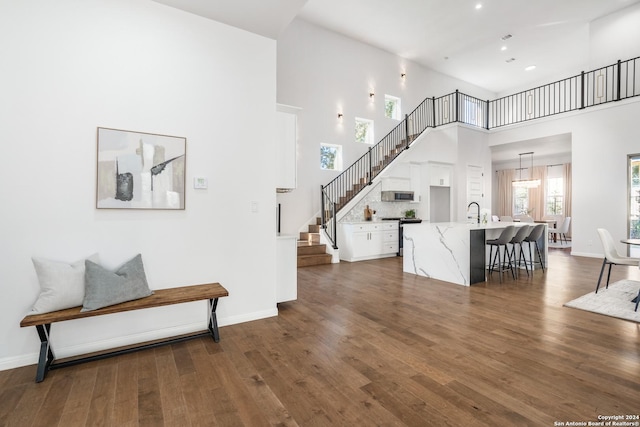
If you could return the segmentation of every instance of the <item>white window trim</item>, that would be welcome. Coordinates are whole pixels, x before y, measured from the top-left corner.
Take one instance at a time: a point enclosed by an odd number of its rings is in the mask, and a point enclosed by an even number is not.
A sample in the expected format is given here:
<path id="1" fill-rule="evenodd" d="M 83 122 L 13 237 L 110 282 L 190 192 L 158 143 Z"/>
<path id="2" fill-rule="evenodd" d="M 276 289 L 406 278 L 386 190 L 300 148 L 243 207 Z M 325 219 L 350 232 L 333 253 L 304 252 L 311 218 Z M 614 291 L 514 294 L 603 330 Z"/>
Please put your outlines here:
<path id="1" fill-rule="evenodd" d="M 320 169 L 330 171 L 342 171 L 343 169 L 342 149 L 342 145 L 333 144 L 325 143 L 320 143 L 320 147 L 327 147 L 336 149 L 336 156 L 334 160 L 334 169 L 326 169 L 322 167 L 322 163 L 320 163 Z"/>
<path id="2" fill-rule="evenodd" d="M 372 145 L 375 143 L 374 136 L 374 122 L 373 120 L 356 117 L 355 119 L 356 129 L 358 123 L 362 123 L 367 125 L 367 129 L 365 133 L 364 141 L 359 141 L 356 139 L 354 140 L 358 143 L 362 143 Z M 354 129 L 354 139 L 355 137 L 355 127 Z"/>
<path id="3" fill-rule="evenodd" d="M 401 121 L 402 119 L 401 104 L 401 98 L 391 95 L 385 94 L 385 117 L 395 120 Z M 388 101 L 394 101 L 396 105 L 393 111 L 393 113 L 391 117 L 387 116 L 386 113 L 386 105 Z"/>

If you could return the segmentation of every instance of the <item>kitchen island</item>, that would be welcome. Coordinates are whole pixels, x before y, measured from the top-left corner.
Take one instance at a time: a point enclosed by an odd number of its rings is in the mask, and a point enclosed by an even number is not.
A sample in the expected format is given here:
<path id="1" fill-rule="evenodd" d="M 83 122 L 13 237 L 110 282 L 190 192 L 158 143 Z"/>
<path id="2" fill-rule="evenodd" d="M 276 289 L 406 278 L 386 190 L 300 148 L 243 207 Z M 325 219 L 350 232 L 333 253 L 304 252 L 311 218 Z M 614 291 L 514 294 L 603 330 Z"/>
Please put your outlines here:
<path id="1" fill-rule="evenodd" d="M 423 222 L 419 224 L 407 224 L 404 229 L 403 240 L 404 249 L 403 266 L 403 271 L 410 273 L 467 286 L 485 281 L 489 252 L 486 247 L 486 241 L 498 238 L 503 229 L 510 225 L 518 227 L 532 225 L 528 223 L 512 222 L 493 222 L 485 224 L 477 224 L 448 222 L 444 223 L 429 223 Z M 547 233 L 545 224 L 545 231 L 538 242 L 545 267 L 547 264 Z M 524 242 L 525 259 L 529 262 L 529 249 Z M 530 248 L 535 261 L 539 261 L 534 246 Z"/>

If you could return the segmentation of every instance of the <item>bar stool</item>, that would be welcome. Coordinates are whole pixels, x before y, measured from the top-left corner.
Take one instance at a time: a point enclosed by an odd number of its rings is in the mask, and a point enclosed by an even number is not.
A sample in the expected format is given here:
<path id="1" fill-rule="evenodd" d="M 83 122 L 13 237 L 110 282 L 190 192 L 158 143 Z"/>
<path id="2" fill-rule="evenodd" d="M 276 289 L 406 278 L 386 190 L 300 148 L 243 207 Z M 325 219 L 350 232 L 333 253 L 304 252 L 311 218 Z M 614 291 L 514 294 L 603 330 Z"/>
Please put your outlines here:
<path id="1" fill-rule="evenodd" d="M 507 246 L 513 238 L 515 234 L 515 226 L 511 225 L 504 228 L 500 235 L 497 239 L 487 240 L 486 243 L 490 248 L 489 265 L 489 272 L 492 273 L 495 269 L 496 264 L 500 275 L 500 283 L 502 280 L 502 273 L 510 269 L 515 280 L 515 274 L 511 260 L 511 254 L 510 254 Z M 501 246 L 505 248 L 502 257 L 502 261 L 500 257 Z M 493 248 L 496 247 L 496 253 L 493 257 Z M 507 257 L 509 261 L 507 264 Z"/>
<path id="2" fill-rule="evenodd" d="M 523 252 L 522 243 L 526 237 L 530 234 L 530 230 L 531 226 L 527 225 L 519 227 L 516 233 L 509 243 L 512 244 L 511 255 L 515 266 L 516 276 L 519 276 L 518 270 L 521 264 L 522 258 L 525 258 L 525 262 L 524 263 L 527 274 L 529 276 L 528 266 Z M 516 255 L 516 246 L 518 246 L 519 251 Z M 517 264 L 515 263 L 517 258 Z"/>
<path id="3" fill-rule="evenodd" d="M 533 226 L 529 234 L 523 241 L 524 242 L 529 243 L 529 262 L 532 268 L 532 272 L 534 269 L 534 264 L 539 263 L 544 273 L 545 268 L 544 261 L 541 252 L 539 248 L 538 241 L 541 237 L 544 232 L 545 223 Z M 531 243 L 534 243 L 535 247 L 539 260 L 540 261 L 535 261 L 532 255 L 531 247 Z M 527 262 L 525 259 L 525 263 Z"/>

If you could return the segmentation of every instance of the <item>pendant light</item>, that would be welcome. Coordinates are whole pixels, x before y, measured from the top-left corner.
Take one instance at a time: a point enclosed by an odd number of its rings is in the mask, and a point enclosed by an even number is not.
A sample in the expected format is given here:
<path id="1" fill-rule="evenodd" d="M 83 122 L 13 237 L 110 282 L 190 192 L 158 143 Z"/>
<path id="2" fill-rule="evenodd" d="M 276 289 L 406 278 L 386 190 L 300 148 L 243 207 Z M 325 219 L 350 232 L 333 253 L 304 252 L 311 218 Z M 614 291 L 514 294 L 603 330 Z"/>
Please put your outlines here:
<path id="1" fill-rule="evenodd" d="M 531 167 L 529 170 L 531 176 L 533 169 L 533 152 L 528 152 L 526 153 L 520 153 L 519 156 L 520 163 L 519 174 L 519 179 L 512 181 L 512 187 L 529 188 L 535 188 L 539 187 L 541 182 L 540 179 L 527 179 L 523 180 L 521 174 L 522 176 L 522 155 L 531 155 Z"/>

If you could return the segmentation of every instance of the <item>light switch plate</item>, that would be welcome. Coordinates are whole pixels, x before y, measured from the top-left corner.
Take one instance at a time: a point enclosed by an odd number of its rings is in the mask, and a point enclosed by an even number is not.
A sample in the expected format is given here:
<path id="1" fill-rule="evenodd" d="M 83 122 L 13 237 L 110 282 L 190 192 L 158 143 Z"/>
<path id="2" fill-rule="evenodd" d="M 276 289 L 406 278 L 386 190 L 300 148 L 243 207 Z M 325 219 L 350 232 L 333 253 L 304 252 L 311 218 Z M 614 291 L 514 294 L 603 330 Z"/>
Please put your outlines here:
<path id="1" fill-rule="evenodd" d="M 208 187 L 208 179 L 204 177 L 195 177 L 194 180 L 194 189 L 207 189 Z"/>

